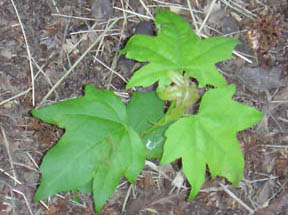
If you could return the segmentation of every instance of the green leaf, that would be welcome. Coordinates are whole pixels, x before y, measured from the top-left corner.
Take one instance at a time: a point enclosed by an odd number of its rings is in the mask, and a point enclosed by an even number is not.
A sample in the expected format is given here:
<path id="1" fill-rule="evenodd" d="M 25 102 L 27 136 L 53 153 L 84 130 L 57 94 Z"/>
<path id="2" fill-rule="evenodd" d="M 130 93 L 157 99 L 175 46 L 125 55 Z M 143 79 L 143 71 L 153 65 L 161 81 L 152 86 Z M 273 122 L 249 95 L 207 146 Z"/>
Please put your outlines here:
<path id="1" fill-rule="evenodd" d="M 203 96 L 199 111 L 197 115 L 191 115 L 182 118 L 170 126 L 165 133 L 167 139 L 164 146 L 164 152 L 160 164 L 166 164 L 182 157 L 183 170 L 188 180 L 192 187 L 189 197 L 191 200 L 198 193 L 205 179 L 206 163 L 208 165 L 212 178 L 219 176 L 224 176 L 231 182 L 233 186 L 237 185 L 241 180 L 244 166 L 244 161 L 242 153 L 236 137 L 236 133 L 241 130 L 249 128 L 263 117 L 262 113 L 251 107 L 239 103 L 232 100 L 232 96 L 235 91 L 235 85 L 229 85 L 228 87 L 215 89 L 211 89 Z"/>
<path id="2" fill-rule="evenodd" d="M 175 71 L 180 73 L 187 72 L 193 77 L 197 79 L 199 83 L 199 88 L 204 87 L 207 83 L 217 87 L 226 86 L 225 78 L 216 70 L 214 64 L 232 57 L 232 51 L 239 41 L 232 38 L 224 37 L 215 37 L 201 40 L 193 31 L 189 23 L 182 18 L 182 17 L 167 10 L 159 10 L 155 18 L 155 23 L 158 29 L 158 33 L 156 37 L 144 35 L 135 35 L 131 37 L 125 47 L 120 52 L 120 54 L 126 54 L 126 58 L 134 59 L 141 62 L 150 62 L 135 73 L 127 84 L 127 89 L 136 86 L 148 86 L 158 81 L 165 83 L 165 85 L 169 85 L 169 81 L 167 79 L 167 72 L 171 71 Z"/>
<path id="3" fill-rule="evenodd" d="M 154 91 L 146 93 L 134 92 L 130 102 L 128 103 L 127 108 L 128 120 L 128 124 L 136 131 L 140 134 L 147 130 L 147 129 L 160 120 L 163 116 L 164 102 L 159 99 Z"/>
<path id="4" fill-rule="evenodd" d="M 143 142 L 146 148 L 146 158 L 161 158 L 163 151 L 163 145 L 166 139 L 164 133 L 169 126 L 165 126 L 159 127 L 148 134 L 144 133 L 152 126 L 160 120 L 164 115 L 163 111 L 164 109 L 164 102 L 160 100 L 157 96 L 155 92 L 143 93 L 138 92 L 134 92 L 130 102 L 127 106 L 128 121 L 130 126 L 134 128 L 142 138 L 142 142 Z"/>
<path id="5" fill-rule="evenodd" d="M 170 124 L 166 124 L 168 125 L 157 127 L 156 129 L 149 133 L 145 135 L 142 139 L 145 144 L 146 148 L 146 159 L 159 159 L 162 157 L 163 151 L 163 146 L 165 142 L 166 138 L 164 134 Z"/>
<path id="6" fill-rule="evenodd" d="M 113 193 L 120 180 L 124 174 L 131 183 L 135 183 L 137 177 L 144 165 L 145 157 L 145 149 L 139 136 L 128 124 L 126 108 L 119 98 L 110 91 L 97 89 L 92 86 L 88 85 L 85 88 L 85 96 L 76 99 L 72 99 L 51 105 L 41 109 L 32 111 L 32 115 L 44 121 L 58 126 L 65 129 L 65 133 L 54 147 L 48 151 L 43 160 L 40 168 L 42 175 L 41 183 L 35 195 L 34 200 L 38 201 L 56 193 L 64 191 L 71 191 L 78 189 L 88 191 L 92 181 L 92 185 L 96 211 L 99 211 L 106 201 Z"/>

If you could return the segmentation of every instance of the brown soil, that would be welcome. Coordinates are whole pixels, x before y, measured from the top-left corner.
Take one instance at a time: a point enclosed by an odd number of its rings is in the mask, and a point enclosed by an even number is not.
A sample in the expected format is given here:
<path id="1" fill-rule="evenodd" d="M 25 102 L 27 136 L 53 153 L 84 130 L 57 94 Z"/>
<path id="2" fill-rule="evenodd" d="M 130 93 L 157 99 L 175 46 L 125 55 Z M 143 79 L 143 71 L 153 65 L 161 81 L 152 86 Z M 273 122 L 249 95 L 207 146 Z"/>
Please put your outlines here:
<path id="1" fill-rule="evenodd" d="M 132 1 L 116 0 L 111 2 L 115 8 L 109 10 L 109 1 L 105 1 L 104 7 L 97 7 L 104 2 L 99 0 L 56 1 L 0 0 L 0 171 L 0 214 L 95 214 L 92 197 L 84 194 L 61 193 L 39 203 L 34 203 L 32 199 L 40 180 L 39 166 L 44 155 L 61 137 L 63 131 L 33 118 L 28 112 L 35 107 L 42 106 L 62 100 L 82 95 L 83 86 L 88 83 L 103 88 L 124 92 L 124 83 L 119 76 L 130 77 L 125 73 L 116 67 L 114 61 L 118 51 L 133 32 L 138 22 L 148 19 L 156 7 L 167 8 L 185 17 L 195 27 L 191 14 L 196 17 L 198 29 L 208 13 L 211 17 L 206 21 L 201 33 L 210 36 L 230 34 L 242 41 L 242 45 L 235 49 L 240 55 L 233 55 L 233 60 L 221 63 L 217 66 L 229 82 L 237 84 L 237 92 L 234 98 L 239 102 L 251 105 L 263 111 L 266 117 L 254 128 L 239 133 L 238 138 L 245 157 L 245 170 L 243 180 L 236 188 L 231 188 L 223 178 L 208 179 L 201 191 L 193 201 L 186 201 L 189 186 L 184 180 L 182 188 L 177 188 L 171 183 L 177 175 L 177 169 L 171 166 L 159 167 L 155 161 L 156 170 L 147 164 L 136 185 L 130 186 L 125 178 L 100 213 L 104 215 L 133 214 L 173 214 L 190 215 L 221 214 L 233 215 L 256 214 L 260 215 L 281 214 L 288 214 L 287 176 L 288 172 L 288 97 L 287 72 L 288 66 L 287 1 L 282 0 L 268 1 L 247 0 L 215 1 L 212 12 L 208 12 L 212 1 L 204 0 L 190 0 L 190 4 L 183 0 L 156 1 L 152 0 Z M 115 17 L 119 19 L 103 38 L 103 32 Z M 194 9 L 192 14 L 188 7 Z M 254 66 L 247 72 L 246 68 Z M 165 178 L 160 172 L 165 172 Z M 79 202 L 74 200 L 79 197 Z"/>

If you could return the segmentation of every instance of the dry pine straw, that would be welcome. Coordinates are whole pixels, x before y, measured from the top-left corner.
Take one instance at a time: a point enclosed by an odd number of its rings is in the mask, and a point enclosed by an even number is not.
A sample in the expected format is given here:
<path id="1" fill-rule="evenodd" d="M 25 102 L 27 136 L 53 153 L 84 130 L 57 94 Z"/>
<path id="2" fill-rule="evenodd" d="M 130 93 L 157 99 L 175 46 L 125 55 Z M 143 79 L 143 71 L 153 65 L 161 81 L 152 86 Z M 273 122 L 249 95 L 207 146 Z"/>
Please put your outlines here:
<path id="1" fill-rule="evenodd" d="M 225 8 L 233 14 L 236 14 L 244 19 L 254 18 L 258 16 L 253 12 L 267 6 L 257 1 L 253 1 L 254 6 L 253 11 L 247 5 L 253 5 L 251 0 L 249 4 L 242 1 L 221 1 L 212 0 L 209 5 L 206 1 L 185 1 L 184 6 L 177 1 L 148 1 L 140 0 L 137 10 L 133 10 L 132 6 L 121 0 L 114 8 L 118 15 L 99 25 L 94 18 L 74 17 L 61 13 L 61 9 L 58 8 L 56 2 L 51 1 L 54 5 L 53 10 L 58 11 L 54 15 L 54 19 L 66 17 L 73 23 L 74 19 L 78 21 L 90 21 L 95 22 L 88 31 L 81 36 L 73 48 L 70 53 L 74 54 L 79 52 L 76 44 L 80 44 L 93 29 L 101 27 L 101 32 L 90 44 L 62 76 L 55 82 L 48 79 L 49 84 L 53 83 L 49 90 L 40 100 L 36 100 L 37 94 L 41 90 L 36 87 L 40 76 L 46 72 L 37 61 L 37 56 L 31 56 L 31 47 L 27 38 L 27 31 L 22 21 L 19 11 L 20 5 L 15 4 L 14 0 L 10 0 L 10 4 L 12 5 L 20 27 L 24 40 L 29 65 L 30 81 L 25 90 L 20 91 L 1 101 L 0 106 L 9 109 L 9 105 L 20 106 L 19 100 L 24 97 L 31 97 L 31 106 L 39 107 L 47 103 L 52 94 L 57 94 L 56 90 L 75 70 L 91 53 L 92 49 L 100 55 L 93 55 L 95 61 L 112 76 L 127 81 L 117 70 L 113 63 L 108 64 L 102 60 L 105 53 L 100 51 L 105 49 L 106 44 L 105 39 L 108 36 L 118 39 L 116 45 L 118 48 L 126 38 L 126 26 L 144 19 L 152 19 L 153 10 L 156 6 L 169 9 L 183 15 L 190 20 L 197 34 L 204 38 L 210 37 L 205 29 L 209 26 L 208 20 L 220 1 L 221 2 L 221 8 Z M 36 209 L 40 207 L 43 210 L 48 210 L 58 198 L 63 199 L 66 197 L 57 194 L 48 201 L 41 201 L 39 205 L 31 202 L 31 198 L 34 192 L 28 189 L 20 179 L 16 164 L 38 174 L 39 172 L 39 155 L 34 155 L 25 151 L 26 160 L 21 161 L 24 163 L 17 163 L 13 149 L 14 139 L 8 138 L 6 134 L 9 130 L 3 125 L 1 129 L 2 141 L 6 157 L 10 171 L 0 165 L 0 171 L 4 176 L 4 183 L 9 190 L 1 197 L 5 200 L 1 203 L 0 208 L 4 210 L 10 210 L 17 213 L 17 201 L 22 202 L 28 214 L 34 214 Z M 279 180 L 277 175 L 258 172 L 251 173 L 249 169 L 237 189 L 233 190 L 222 182 L 217 183 L 210 187 L 202 189 L 201 194 L 225 192 L 227 198 L 231 200 L 232 204 L 251 214 L 259 208 L 269 206 L 270 202 L 286 187 L 286 180 Z M 175 190 L 183 190 L 187 192 L 188 188 L 182 175 L 177 174 L 172 168 L 168 174 L 159 166 L 152 162 L 146 161 L 146 172 L 154 176 L 155 184 L 160 183 L 160 178 L 165 178 L 173 184 L 174 188 L 170 191 L 177 194 Z M 125 211 L 129 199 L 133 199 L 133 185 L 128 188 L 125 187 L 126 194 L 122 202 L 122 211 Z M 283 153 L 287 150 L 281 143 L 279 138 L 279 143 L 276 148 L 275 143 L 270 146 L 275 151 L 279 151 L 282 157 L 287 159 L 287 154 Z M 263 141 L 263 147 L 256 152 L 263 158 L 267 157 L 271 151 L 268 145 Z M 251 133 L 263 130 L 263 126 L 268 128 L 269 114 L 266 114 L 264 122 L 256 129 Z M 252 61 L 241 53 L 234 51 L 234 57 L 241 58 L 248 63 Z M 255 146 L 257 140 L 251 140 L 249 135 L 247 140 L 240 140 L 240 144 L 251 144 Z M 75 203 L 72 199 L 68 199 L 72 207 L 80 207 L 87 208 L 86 203 L 82 204 Z M 107 80 L 105 87 L 118 91 L 117 87 Z M 272 139 L 271 135 L 279 133 L 276 126 L 272 134 L 268 132 L 264 135 L 268 136 Z M 270 194 L 265 193 L 265 187 L 269 186 Z M 121 190 L 125 183 L 119 185 L 118 190 Z M 281 127 L 283 123 L 275 119 Z M 287 118 L 283 118 L 284 123 L 287 123 Z M 265 194 L 265 201 L 261 200 Z M 116 58 L 113 55 L 109 58 Z M 42 156 L 42 152 L 37 152 Z M 268 102 L 274 102 L 270 99 Z M 254 167 L 256 171 L 258 167 Z M 268 181 L 271 185 L 267 185 Z"/>

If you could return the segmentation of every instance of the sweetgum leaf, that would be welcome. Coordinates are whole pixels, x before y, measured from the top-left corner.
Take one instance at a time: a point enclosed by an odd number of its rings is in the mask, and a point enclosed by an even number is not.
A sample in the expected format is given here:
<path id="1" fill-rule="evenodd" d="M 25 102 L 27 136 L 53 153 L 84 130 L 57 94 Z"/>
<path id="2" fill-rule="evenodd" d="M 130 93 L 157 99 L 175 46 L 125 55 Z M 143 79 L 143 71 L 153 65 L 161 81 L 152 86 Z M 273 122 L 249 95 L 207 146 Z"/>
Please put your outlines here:
<path id="1" fill-rule="evenodd" d="M 132 96 L 130 101 L 127 106 L 128 122 L 131 127 L 140 134 L 146 130 L 161 119 L 164 115 L 163 111 L 164 107 L 164 102 L 158 98 L 156 92 L 152 91 L 147 93 L 134 92 Z"/>
<path id="2" fill-rule="evenodd" d="M 169 126 L 171 124 L 167 124 L 167 125 L 159 127 L 154 130 L 150 133 L 146 134 L 142 139 L 145 144 L 146 148 L 146 158 L 149 159 L 159 159 L 162 157 L 163 151 L 163 146 L 165 142 L 166 138 L 165 136 L 165 132 Z"/>
<path id="3" fill-rule="evenodd" d="M 92 86 L 88 85 L 85 88 L 85 96 L 57 103 L 41 109 L 32 111 L 32 115 L 44 121 L 65 129 L 65 133 L 54 147 L 48 151 L 43 160 L 40 168 L 42 175 L 41 182 L 33 200 L 38 201 L 56 193 L 63 191 L 71 191 L 78 189 L 88 191 L 92 181 L 92 187 L 96 210 L 99 211 L 107 199 L 111 196 L 123 175 L 133 184 L 144 165 L 145 157 L 145 148 L 139 136 L 131 127 L 127 125 L 127 117 L 126 108 L 119 98 L 110 91 L 97 89 Z"/>
<path id="4" fill-rule="evenodd" d="M 145 135 L 141 135 L 157 122 L 164 116 L 163 109 L 164 111 L 164 102 L 158 98 L 157 94 L 153 91 L 154 92 L 142 93 L 138 92 L 134 92 L 131 100 L 127 106 L 128 121 L 130 126 L 134 128 L 142 138 L 142 142 L 145 144 L 146 150 L 146 158 L 150 159 L 155 158 L 161 158 L 163 151 L 163 145 L 166 139 L 164 133 L 169 126 L 165 126 L 159 127 L 151 132 Z"/>
<path id="5" fill-rule="evenodd" d="M 239 103 L 232 100 L 232 96 L 236 90 L 234 84 L 227 87 L 215 89 L 211 89 L 204 95 L 197 115 L 191 115 L 182 118 L 170 126 L 165 133 L 167 139 L 164 145 L 164 152 L 160 164 L 166 164 L 182 157 L 183 170 L 188 180 L 192 187 L 189 197 L 191 200 L 198 193 L 205 179 L 206 163 L 208 165 L 212 178 L 219 176 L 224 176 L 231 182 L 233 186 L 237 185 L 241 179 L 244 166 L 244 161 L 242 153 L 236 137 L 236 133 L 241 130 L 249 128 L 263 117 L 262 113 L 251 107 Z"/>
<path id="6" fill-rule="evenodd" d="M 180 16 L 167 10 L 159 10 L 155 18 L 155 23 L 158 29 L 158 33 L 156 37 L 144 35 L 135 35 L 131 37 L 125 47 L 120 52 L 120 54 L 126 54 L 126 58 L 134 59 L 141 62 L 150 62 L 134 73 L 127 85 L 127 89 L 136 86 L 148 86 L 158 81 L 163 82 L 168 86 L 167 77 L 167 72 L 172 71 L 176 71 L 182 74 L 183 70 L 187 72 L 193 77 L 197 79 L 199 83 L 199 87 L 204 87 L 207 83 L 218 87 L 227 85 L 223 77 L 216 69 L 214 64 L 232 57 L 232 51 L 239 41 L 232 38 L 224 37 L 215 37 L 201 40 L 193 31 L 189 23 Z"/>

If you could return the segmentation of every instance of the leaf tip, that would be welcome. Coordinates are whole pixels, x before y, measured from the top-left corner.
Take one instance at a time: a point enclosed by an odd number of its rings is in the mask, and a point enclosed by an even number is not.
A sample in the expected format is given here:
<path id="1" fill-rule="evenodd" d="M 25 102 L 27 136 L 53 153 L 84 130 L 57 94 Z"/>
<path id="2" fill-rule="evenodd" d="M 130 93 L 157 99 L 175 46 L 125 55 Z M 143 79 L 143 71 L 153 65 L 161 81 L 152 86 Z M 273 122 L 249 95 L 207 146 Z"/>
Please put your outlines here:
<path id="1" fill-rule="evenodd" d="M 127 53 L 127 51 L 125 47 L 124 48 L 120 50 L 118 54 L 118 58 L 121 58 L 119 57 Z"/>
<path id="2" fill-rule="evenodd" d="M 94 89 L 96 88 L 91 84 L 87 84 L 87 86 L 86 84 L 84 90 L 85 94 L 90 92 Z"/>
<path id="3" fill-rule="evenodd" d="M 38 188 L 33 198 L 33 199 L 34 202 L 38 202 L 43 199 L 46 197 L 42 194 L 44 193 L 39 192 L 39 188 Z"/>
<path id="4" fill-rule="evenodd" d="M 34 109 L 29 112 L 33 117 L 36 117 L 37 111 L 37 109 Z"/>
<path id="5" fill-rule="evenodd" d="M 33 202 L 39 202 L 41 200 L 35 195 L 33 198 Z"/>
<path id="6" fill-rule="evenodd" d="M 125 88 L 127 89 L 125 90 L 128 90 L 135 86 L 134 84 L 133 86 L 133 82 L 131 85 L 131 79 L 130 79 L 127 84 Z"/>

